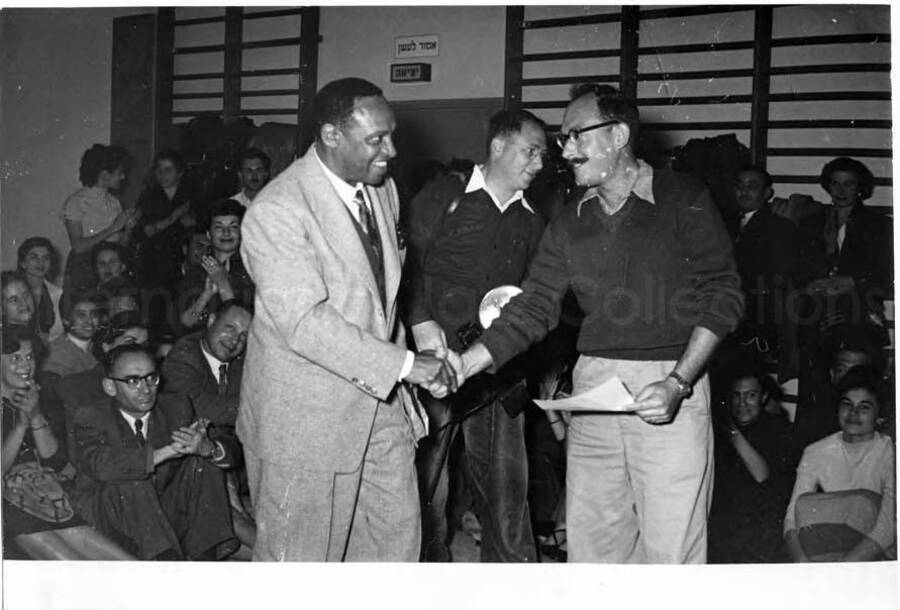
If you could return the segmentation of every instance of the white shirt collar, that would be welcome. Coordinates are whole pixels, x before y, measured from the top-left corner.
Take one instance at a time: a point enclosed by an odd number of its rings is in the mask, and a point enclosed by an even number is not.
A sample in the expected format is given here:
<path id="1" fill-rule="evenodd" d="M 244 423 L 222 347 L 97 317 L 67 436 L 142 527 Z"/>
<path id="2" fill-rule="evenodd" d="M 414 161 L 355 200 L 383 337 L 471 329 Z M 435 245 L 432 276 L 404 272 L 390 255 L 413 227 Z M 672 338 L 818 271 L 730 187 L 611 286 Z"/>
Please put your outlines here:
<path id="1" fill-rule="evenodd" d="M 220 360 L 208 351 L 204 345 L 204 341 L 202 339 L 200 343 L 201 350 L 210 368 L 213 375 L 217 382 L 219 381 L 219 376 L 220 366 L 224 364 L 227 366 L 229 364 Z"/>
<path id="2" fill-rule="evenodd" d="M 740 220 L 740 228 L 743 229 L 749 222 L 758 210 L 752 210 L 747 212 L 742 213 Z"/>
<path id="3" fill-rule="evenodd" d="M 67 337 L 71 342 L 84 351 L 90 353 L 90 346 L 91 340 L 87 340 L 81 339 L 76 337 L 70 333 L 67 333 Z"/>
<path id="4" fill-rule="evenodd" d="M 522 190 L 516 191 L 509 200 L 501 204 L 495 194 L 491 192 L 486 183 L 482 168 L 482 166 L 476 165 L 473 168 L 472 174 L 464 192 L 469 193 L 483 189 L 490 197 L 502 214 L 515 200 L 521 200 L 522 206 L 531 213 L 536 213 L 528 203 L 525 198 Z"/>
<path id="5" fill-rule="evenodd" d="M 318 154 L 314 144 L 313 151 L 316 159 L 324 173 L 355 220 L 359 223 L 359 211 L 355 199 L 357 191 L 361 191 L 371 212 L 371 207 L 365 187 L 364 183 L 359 182 L 354 186 L 349 184 L 331 171 L 322 161 Z"/>
<path id="6" fill-rule="evenodd" d="M 148 412 L 139 418 L 136 418 L 123 410 L 119 409 L 121 415 L 125 418 L 132 430 L 136 432 L 135 427 L 135 422 L 139 419 L 143 422 L 142 433 L 145 439 L 147 438 L 148 428 L 148 422 L 151 412 Z"/>

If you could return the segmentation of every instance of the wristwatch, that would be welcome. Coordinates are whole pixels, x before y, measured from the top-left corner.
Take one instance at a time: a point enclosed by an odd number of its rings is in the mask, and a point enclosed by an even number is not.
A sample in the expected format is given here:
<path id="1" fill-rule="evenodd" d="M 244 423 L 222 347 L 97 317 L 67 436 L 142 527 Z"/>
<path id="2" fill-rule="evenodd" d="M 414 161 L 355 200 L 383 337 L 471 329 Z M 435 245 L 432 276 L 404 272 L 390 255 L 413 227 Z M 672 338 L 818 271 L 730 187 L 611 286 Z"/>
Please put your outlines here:
<path id="1" fill-rule="evenodd" d="M 690 397 L 693 392 L 692 385 L 680 375 L 677 372 L 673 371 L 668 374 L 667 378 L 672 378 L 676 383 L 678 389 L 679 397 L 683 399 Z"/>

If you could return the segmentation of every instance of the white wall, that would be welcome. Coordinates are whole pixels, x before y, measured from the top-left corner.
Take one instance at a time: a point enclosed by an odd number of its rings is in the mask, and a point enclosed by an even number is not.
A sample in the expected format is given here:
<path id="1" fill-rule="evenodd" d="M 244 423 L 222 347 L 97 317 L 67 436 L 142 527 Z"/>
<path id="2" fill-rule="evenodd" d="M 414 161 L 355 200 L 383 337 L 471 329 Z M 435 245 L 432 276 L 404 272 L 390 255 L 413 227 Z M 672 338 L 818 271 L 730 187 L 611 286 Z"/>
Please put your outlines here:
<path id="1" fill-rule="evenodd" d="M 323 7 L 320 14 L 320 33 L 323 39 L 319 49 L 318 78 L 320 85 L 345 76 L 360 76 L 370 80 L 383 89 L 388 100 L 395 101 L 502 97 L 504 85 L 505 29 L 505 6 L 403 6 L 399 7 Z M 440 56 L 414 59 L 393 59 L 394 37 L 423 35 L 440 34 Z M 432 82 L 414 84 L 390 83 L 390 63 L 426 62 L 432 65 Z"/>
<path id="2" fill-rule="evenodd" d="M 108 143 L 110 136 L 110 101 L 112 34 L 113 19 L 119 16 L 148 12 L 148 8 L 99 9 L 4 9 L 0 14 L 0 38 L 2 42 L 0 62 L 0 151 L 3 171 L 0 177 L 0 233 L 2 237 L 2 267 L 6 269 L 15 266 L 15 252 L 22 239 L 40 234 L 51 239 L 65 257 L 70 247 L 59 213 L 65 198 L 79 187 L 78 170 L 82 153 L 95 142 Z"/>

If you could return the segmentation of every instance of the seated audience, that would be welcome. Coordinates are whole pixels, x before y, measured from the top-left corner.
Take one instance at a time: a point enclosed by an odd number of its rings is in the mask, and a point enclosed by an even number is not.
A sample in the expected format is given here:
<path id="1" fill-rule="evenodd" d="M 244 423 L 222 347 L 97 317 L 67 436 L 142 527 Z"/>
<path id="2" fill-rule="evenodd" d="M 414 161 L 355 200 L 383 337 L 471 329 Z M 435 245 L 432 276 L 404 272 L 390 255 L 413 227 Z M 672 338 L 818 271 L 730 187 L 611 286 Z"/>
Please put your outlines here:
<path id="1" fill-rule="evenodd" d="M 896 558 L 896 513 L 894 448 L 891 439 L 877 431 L 882 421 L 882 410 L 886 408 L 890 399 L 877 372 L 869 366 L 851 368 L 839 383 L 837 409 L 841 430 L 807 447 L 800 462 L 794 488 L 784 521 L 785 538 L 791 558 L 796 562 L 817 561 L 865 561 Z"/>
<path id="2" fill-rule="evenodd" d="M 801 447 L 839 430 L 839 425 L 834 408 L 837 398 L 835 387 L 845 373 L 853 366 L 868 364 L 883 370 L 878 337 L 868 327 L 847 324 L 834 328 L 823 348 L 822 357 L 814 359 L 804 358 L 805 367 L 801 374 L 797 409 L 794 421 L 795 435 Z"/>
<path id="3" fill-rule="evenodd" d="M 68 494 L 72 471 L 61 450 L 61 445 L 43 412 L 38 387 L 34 380 L 36 365 L 33 348 L 33 338 L 27 331 L 5 328 L 2 337 L 2 355 L 0 359 L 0 389 L 3 409 L 2 416 L 3 529 L 5 556 L 9 558 L 13 551 L 10 541 L 30 558 L 46 560 L 129 560 L 133 557 L 74 514 Z"/>
<path id="4" fill-rule="evenodd" d="M 21 274 L 15 271 L 3 271 L 0 275 L 0 284 L 2 288 L 2 323 L 3 329 L 19 329 L 34 333 L 35 329 L 34 319 L 35 315 L 35 307 L 33 294 L 29 288 L 27 282 Z M 33 346 L 38 363 L 43 362 L 46 351 L 46 345 L 36 336 Z"/>
<path id="5" fill-rule="evenodd" d="M 89 369 L 97 363 L 93 353 L 92 340 L 100 325 L 100 316 L 105 304 L 100 295 L 95 292 L 77 292 L 63 294 L 60 305 L 65 333 L 49 344 L 47 357 L 42 369 L 43 376 L 54 375 L 60 378 Z"/>
<path id="6" fill-rule="evenodd" d="M 99 243 L 92 251 L 92 267 L 95 273 L 96 279 L 95 285 L 101 285 L 113 279 L 118 278 L 130 279 L 131 275 L 129 266 L 130 256 L 127 249 L 119 244 L 107 241 Z"/>
<path id="7" fill-rule="evenodd" d="M 180 321 L 185 329 L 198 329 L 210 313 L 215 310 L 221 302 L 236 298 L 247 304 L 253 303 L 254 285 L 244 267 L 240 254 L 241 233 L 240 226 L 246 209 L 234 200 L 225 199 L 217 202 L 210 208 L 210 223 L 207 234 L 210 241 L 212 252 L 202 258 L 200 265 L 189 269 L 180 285 L 179 292 Z"/>
<path id="8" fill-rule="evenodd" d="M 121 189 L 130 160 L 128 152 L 120 147 L 95 144 L 82 155 L 79 177 L 83 187 L 68 197 L 64 204 L 62 214 L 72 249 L 66 263 L 63 291 L 68 292 L 74 289 L 82 290 L 95 286 L 91 265 L 91 249 L 102 241 L 110 241 L 127 246 L 131 240 L 131 234 L 140 217 L 140 212 L 135 208 L 123 211 L 121 204 L 112 192 Z"/>
<path id="9" fill-rule="evenodd" d="M 772 378 L 757 369 L 745 366 L 732 378 L 731 391 L 723 408 L 714 414 L 715 444 L 715 477 L 709 523 L 709 563 L 766 563 L 787 561 L 782 542 L 782 520 L 791 490 L 795 450 L 790 431 L 790 424 L 784 415 L 768 413 L 763 406 L 778 389 Z"/>
<path id="10" fill-rule="evenodd" d="M 157 401 L 159 377 L 153 356 L 141 346 L 125 345 L 113 349 L 106 357 L 102 386 L 107 397 L 104 401 L 77 409 L 73 433 L 76 442 L 75 463 L 78 473 L 73 497 L 77 513 L 95 527 L 134 551 L 140 559 L 221 559 L 235 551 L 239 544 L 233 535 L 224 477 L 221 468 L 230 466 L 234 449 L 221 440 L 214 442 L 208 438 L 205 420 L 194 420 L 185 401 Z"/>
<path id="11" fill-rule="evenodd" d="M 236 444 L 235 428 L 243 368 L 243 358 L 251 317 L 250 311 L 236 300 L 222 302 L 217 310 L 208 317 L 206 329 L 180 338 L 166 358 L 162 370 L 164 382 L 163 396 L 173 394 L 189 401 L 196 417 L 208 419 L 211 424 L 209 435 L 211 439 L 232 438 Z M 235 531 L 238 537 L 247 547 L 252 548 L 255 542 L 255 528 L 248 510 L 241 499 L 242 494 L 240 481 L 247 479 L 242 469 L 228 471 L 229 494 Z"/>
<path id="12" fill-rule="evenodd" d="M 50 281 L 58 269 L 58 253 L 49 240 L 43 237 L 30 237 L 22 242 L 18 250 L 17 269 L 28 284 L 32 294 L 35 307 L 33 322 L 35 332 L 40 335 L 44 343 L 54 339 L 62 334 L 63 329 L 58 306 L 62 291 L 58 286 Z"/>
<path id="13" fill-rule="evenodd" d="M 238 166 L 241 190 L 230 198 L 243 205 L 247 209 L 256 195 L 265 185 L 269 180 L 271 168 L 271 161 L 268 155 L 260 149 L 254 148 L 246 148 L 239 156 Z"/>
<path id="14" fill-rule="evenodd" d="M 183 260 L 182 244 L 186 241 L 190 229 L 196 222 L 192 207 L 196 202 L 197 196 L 190 187 L 189 181 L 185 179 L 185 161 L 180 153 L 172 149 L 166 149 L 157 153 L 153 162 L 153 177 L 139 198 L 137 205 L 142 214 L 141 221 L 136 232 L 138 277 L 145 288 L 159 288 L 174 289 L 179 277 L 179 267 Z"/>

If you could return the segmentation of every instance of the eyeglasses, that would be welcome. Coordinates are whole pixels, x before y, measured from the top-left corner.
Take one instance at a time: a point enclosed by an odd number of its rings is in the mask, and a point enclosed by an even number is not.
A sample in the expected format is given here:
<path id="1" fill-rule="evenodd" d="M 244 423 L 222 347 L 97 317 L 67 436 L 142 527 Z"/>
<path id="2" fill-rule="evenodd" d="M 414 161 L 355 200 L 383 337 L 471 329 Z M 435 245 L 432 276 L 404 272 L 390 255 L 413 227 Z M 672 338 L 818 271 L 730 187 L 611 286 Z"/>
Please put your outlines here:
<path id="1" fill-rule="evenodd" d="M 620 122 L 617 120 L 611 120 L 578 129 L 572 129 L 565 133 L 558 133 L 555 140 L 561 149 L 565 148 L 570 139 L 577 143 L 581 135 L 586 132 L 602 128 Z"/>
<path id="2" fill-rule="evenodd" d="M 548 150 L 545 148 L 530 146 L 519 145 L 519 147 L 524 153 L 529 163 L 533 162 L 535 159 L 540 158 L 545 162 L 549 156 Z"/>
<path id="3" fill-rule="evenodd" d="M 137 375 L 132 375 L 122 378 L 109 377 L 109 379 L 125 383 L 130 389 L 138 389 L 142 382 L 147 382 L 148 387 L 157 386 L 160 380 L 160 375 L 156 370 L 143 376 Z"/>

